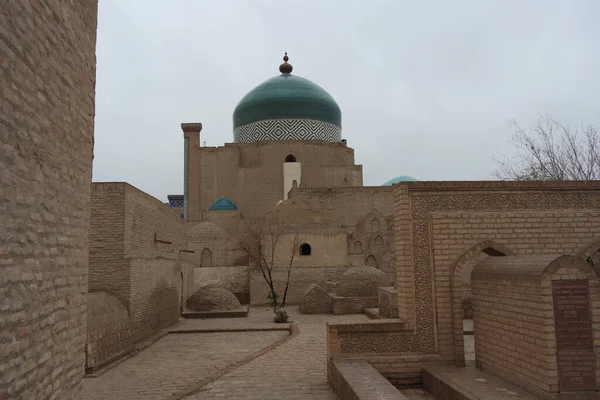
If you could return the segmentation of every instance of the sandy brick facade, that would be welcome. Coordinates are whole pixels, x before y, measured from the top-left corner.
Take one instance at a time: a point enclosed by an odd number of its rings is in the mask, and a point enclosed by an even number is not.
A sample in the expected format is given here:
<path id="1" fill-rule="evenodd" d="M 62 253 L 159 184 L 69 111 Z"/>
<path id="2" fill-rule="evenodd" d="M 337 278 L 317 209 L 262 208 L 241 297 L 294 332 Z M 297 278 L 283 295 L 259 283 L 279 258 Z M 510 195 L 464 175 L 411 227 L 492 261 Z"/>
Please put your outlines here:
<path id="1" fill-rule="evenodd" d="M 540 255 L 494 258 L 487 259 L 475 268 L 473 274 L 473 294 L 476 354 L 478 366 L 516 383 L 542 397 L 548 397 L 559 392 L 555 322 L 551 281 L 571 281 L 577 279 L 588 281 L 589 285 L 592 323 L 596 361 L 596 381 L 600 382 L 600 360 L 597 355 L 600 351 L 600 311 L 599 284 L 597 276 L 585 261 L 575 256 L 557 256 Z"/>
<path id="2" fill-rule="evenodd" d="M 100 290 L 108 292 L 118 298 L 127 308 L 129 315 L 132 345 L 156 334 L 161 330 L 175 323 L 181 315 L 182 296 L 192 281 L 192 263 L 188 259 L 186 234 L 187 230 L 187 223 L 171 211 L 168 206 L 149 195 L 125 183 L 93 183 L 92 188 L 92 219 L 90 239 L 90 259 L 94 261 L 90 265 L 90 291 Z"/>
<path id="3" fill-rule="evenodd" d="M 591 244 L 598 242 L 600 235 L 600 193 L 597 182 L 541 182 L 531 183 L 487 182 L 414 182 L 395 185 L 395 229 L 399 317 L 407 323 L 403 331 L 380 331 L 374 328 L 361 334 L 359 329 L 343 328 L 350 333 L 338 334 L 340 357 L 354 357 L 387 356 L 399 360 L 392 363 L 399 368 L 404 366 L 403 355 L 409 353 L 425 357 L 436 356 L 440 360 L 464 365 L 461 282 L 463 265 L 470 265 L 490 256 L 529 254 L 577 254 L 585 250 L 589 256 Z"/>
<path id="4" fill-rule="evenodd" d="M 39 1 L 35 2 L 3 2 L 0 14 L 0 78 L 2 89 L 0 120 L 0 224 L 0 300 L 0 398 L 54 398 L 69 399 L 81 397 L 84 362 L 89 217 L 94 118 L 95 59 L 97 1 L 74 2 Z"/>
<path id="5" fill-rule="evenodd" d="M 199 205 L 189 203 L 189 220 L 199 220 L 203 210 L 207 210 L 213 202 L 220 198 L 227 198 L 235 203 L 246 219 L 262 218 L 279 201 L 283 199 L 283 165 L 287 156 L 292 154 L 302 166 L 302 177 L 299 187 L 343 187 L 362 186 L 362 166 L 354 165 L 354 150 L 346 147 L 345 143 L 335 143 L 319 141 L 301 141 L 291 140 L 240 144 L 236 143 L 228 143 L 220 147 L 195 147 L 190 141 L 189 183 L 191 190 L 195 190 L 195 182 L 199 182 Z M 199 159 L 198 166 L 195 170 L 191 160 Z"/>

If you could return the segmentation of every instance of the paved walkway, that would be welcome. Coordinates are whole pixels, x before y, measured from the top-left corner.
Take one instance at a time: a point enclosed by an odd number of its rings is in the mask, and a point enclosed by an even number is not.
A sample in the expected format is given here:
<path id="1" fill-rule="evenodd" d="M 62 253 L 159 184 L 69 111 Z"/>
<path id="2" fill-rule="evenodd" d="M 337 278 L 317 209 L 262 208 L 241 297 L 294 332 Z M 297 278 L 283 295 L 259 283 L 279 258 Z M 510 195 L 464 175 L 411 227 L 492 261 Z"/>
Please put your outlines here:
<path id="1" fill-rule="evenodd" d="M 174 393 L 189 390 L 205 379 L 253 353 L 274 343 L 289 333 L 266 331 L 259 332 L 181 333 L 168 335 L 135 356 L 109 370 L 97 378 L 85 378 L 84 383 L 84 400 L 154 399 L 167 399 Z M 289 311 L 292 321 L 298 324 L 299 334 L 273 349 L 202 387 L 187 399 L 225 398 L 224 399 L 337 399 L 327 384 L 326 367 L 325 322 L 364 322 L 370 320 L 364 315 L 335 316 L 331 315 L 301 315 L 292 307 Z M 213 330 L 238 330 L 275 328 L 283 325 L 271 323 L 272 313 L 264 308 L 252 308 L 247 318 L 192 320 L 183 320 L 172 329 L 176 331 Z"/>

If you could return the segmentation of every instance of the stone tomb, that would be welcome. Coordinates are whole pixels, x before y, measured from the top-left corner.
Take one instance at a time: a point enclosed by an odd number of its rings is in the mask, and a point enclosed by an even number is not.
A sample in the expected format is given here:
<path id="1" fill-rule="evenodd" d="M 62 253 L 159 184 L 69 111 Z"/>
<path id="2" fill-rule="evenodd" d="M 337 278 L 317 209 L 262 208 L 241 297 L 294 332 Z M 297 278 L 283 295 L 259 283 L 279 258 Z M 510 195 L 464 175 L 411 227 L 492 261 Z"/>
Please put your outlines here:
<path id="1" fill-rule="evenodd" d="M 581 258 L 569 255 L 557 256 L 529 256 L 491 257 L 475 267 L 472 275 L 476 363 L 478 367 L 496 374 L 523 387 L 542 398 L 600 398 L 596 392 L 599 387 L 598 349 L 593 348 L 600 340 L 600 304 L 598 278 L 590 266 Z"/>

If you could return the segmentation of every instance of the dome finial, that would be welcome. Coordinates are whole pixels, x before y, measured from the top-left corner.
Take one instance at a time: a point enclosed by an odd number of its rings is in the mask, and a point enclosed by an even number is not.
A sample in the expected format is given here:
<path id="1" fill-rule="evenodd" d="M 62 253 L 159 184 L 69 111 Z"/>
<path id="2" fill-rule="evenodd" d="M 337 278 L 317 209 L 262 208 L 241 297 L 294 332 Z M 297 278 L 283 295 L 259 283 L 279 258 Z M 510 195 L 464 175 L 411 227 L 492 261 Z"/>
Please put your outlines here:
<path id="1" fill-rule="evenodd" d="M 293 68 L 291 64 L 288 63 L 289 58 L 287 55 L 287 50 L 283 58 L 284 63 L 282 63 L 279 67 L 279 71 L 284 74 L 288 74 L 292 72 Z"/>

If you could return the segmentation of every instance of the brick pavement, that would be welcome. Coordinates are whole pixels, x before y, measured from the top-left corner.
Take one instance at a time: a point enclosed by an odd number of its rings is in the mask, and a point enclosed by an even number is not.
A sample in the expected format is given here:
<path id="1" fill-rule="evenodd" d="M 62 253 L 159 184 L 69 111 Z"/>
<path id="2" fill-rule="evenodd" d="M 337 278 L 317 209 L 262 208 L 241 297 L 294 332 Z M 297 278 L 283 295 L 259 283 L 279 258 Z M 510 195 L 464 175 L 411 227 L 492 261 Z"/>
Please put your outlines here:
<path id="1" fill-rule="evenodd" d="M 214 399 L 222 398 L 231 399 L 266 400 L 270 399 L 285 400 L 297 399 L 332 400 L 337 399 L 327 382 L 325 338 L 325 328 L 323 324 L 300 324 L 299 329 L 299 334 L 285 343 L 256 359 L 225 375 L 216 381 L 204 387 L 196 394 L 185 399 L 189 400 Z"/>
<path id="2" fill-rule="evenodd" d="M 97 378 L 85 378 L 84 383 L 84 400 L 125 399 L 166 399 L 173 393 L 192 387 L 204 379 L 288 335 L 287 331 L 264 331 L 258 332 L 183 333 L 168 335 L 138 354 L 102 374 Z M 296 306 L 288 309 L 293 322 L 299 325 L 299 334 L 270 351 L 201 388 L 199 392 L 188 398 L 301 399 L 336 399 L 327 382 L 326 373 L 325 322 L 364 322 L 370 319 L 364 315 L 305 315 L 298 313 Z M 252 307 L 247 318 L 192 320 L 181 320 L 170 331 L 271 329 L 286 327 L 290 324 L 273 324 L 271 311 L 264 307 Z"/>
<path id="3" fill-rule="evenodd" d="M 107 400 L 164 399 L 176 392 L 183 390 L 216 372 L 289 335 L 288 331 L 276 332 L 238 332 L 214 333 L 171 334 L 164 337 L 151 346 L 97 377 L 84 379 L 84 400 Z"/>

